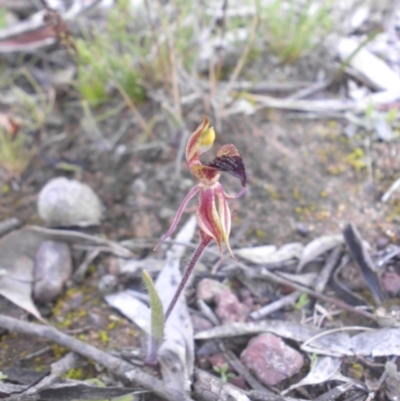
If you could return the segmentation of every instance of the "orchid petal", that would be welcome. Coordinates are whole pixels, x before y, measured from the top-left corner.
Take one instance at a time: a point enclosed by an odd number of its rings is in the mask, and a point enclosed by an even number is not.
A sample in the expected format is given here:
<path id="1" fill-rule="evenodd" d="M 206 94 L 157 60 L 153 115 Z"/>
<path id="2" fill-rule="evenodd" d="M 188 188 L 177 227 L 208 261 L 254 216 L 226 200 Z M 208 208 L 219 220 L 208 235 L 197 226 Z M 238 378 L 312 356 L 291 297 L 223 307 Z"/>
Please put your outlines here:
<path id="1" fill-rule="evenodd" d="M 200 192 L 200 185 L 195 185 L 186 196 L 179 207 L 177 212 L 169 229 L 168 230 L 160 240 L 157 244 L 154 250 L 156 250 L 158 246 L 170 236 L 175 230 L 178 224 L 184 210 L 190 200 Z"/>
<path id="2" fill-rule="evenodd" d="M 199 155 L 205 152 L 210 149 L 214 142 L 215 138 L 215 133 L 213 128 L 209 126 L 209 119 L 204 115 L 203 121 L 191 135 L 189 138 L 186 148 L 186 159 L 189 165 L 194 162 L 199 161 Z"/>
<path id="3" fill-rule="evenodd" d="M 244 164 L 239 152 L 236 147 L 232 144 L 228 144 L 222 146 L 219 150 L 216 158 L 207 165 L 214 168 L 219 171 L 223 171 L 227 172 L 240 179 L 243 187 L 247 186 L 246 185 L 246 173 Z"/>

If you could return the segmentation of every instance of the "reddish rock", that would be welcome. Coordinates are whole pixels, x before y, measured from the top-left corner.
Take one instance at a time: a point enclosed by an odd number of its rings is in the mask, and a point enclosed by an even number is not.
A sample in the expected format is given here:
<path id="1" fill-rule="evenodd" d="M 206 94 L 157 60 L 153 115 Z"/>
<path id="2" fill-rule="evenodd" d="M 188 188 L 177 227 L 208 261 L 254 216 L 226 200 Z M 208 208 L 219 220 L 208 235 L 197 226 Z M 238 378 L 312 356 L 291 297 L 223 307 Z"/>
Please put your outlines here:
<path id="1" fill-rule="evenodd" d="M 249 310 L 252 310 L 254 306 L 254 300 L 251 291 L 250 291 L 246 288 L 241 288 L 239 291 L 239 296 L 243 304 L 247 306 Z"/>
<path id="2" fill-rule="evenodd" d="M 221 368 L 223 365 L 228 363 L 226 359 L 222 353 L 219 353 L 211 355 L 208 358 L 208 360 L 213 367 Z M 233 372 L 233 369 L 230 367 L 232 366 L 228 366 L 227 372 Z"/>
<path id="3" fill-rule="evenodd" d="M 227 288 L 225 285 L 215 280 L 209 279 L 210 278 L 205 278 L 200 281 L 197 286 L 196 291 L 196 295 L 198 299 L 201 299 L 206 302 L 211 302 L 214 298 L 217 295 L 222 291 Z"/>
<path id="4" fill-rule="evenodd" d="M 304 363 L 302 355 L 297 351 L 285 344 L 282 339 L 272 334 L 264 333 L 252 339 L 245 350 L 241 353 L 241 362 L 257 377 L 259 381 L 266 385 L 276 385 L 299 372 Z"/>
<path id="5" fill-rule="evenodd" d="M 400 277 L 397 273 L 393 272 L 388 272 L 383 275 L 382 279 L 382 283 L 383 287 L 389 294 L 396 295 L 400 292 Z"/>
<path id="6" fill-rule="evenodd" d="M 233 385 L 244 390 L 246 389 L 246 384 L 245 380 L 243 376 L 236 376 L 232 378 L 230 378 L 229 377 L 228 382 Z"/>
<path id="7" fill-rule="evenodd" d="M 243 304 L 239 301 L 237 297 L 233 294 L 229 288 L 226 288 L 215 297 L 215 302 L 217 305 L 215 312 L 223 324 L 238 322 L 245 322 L 249 309 Z"/>

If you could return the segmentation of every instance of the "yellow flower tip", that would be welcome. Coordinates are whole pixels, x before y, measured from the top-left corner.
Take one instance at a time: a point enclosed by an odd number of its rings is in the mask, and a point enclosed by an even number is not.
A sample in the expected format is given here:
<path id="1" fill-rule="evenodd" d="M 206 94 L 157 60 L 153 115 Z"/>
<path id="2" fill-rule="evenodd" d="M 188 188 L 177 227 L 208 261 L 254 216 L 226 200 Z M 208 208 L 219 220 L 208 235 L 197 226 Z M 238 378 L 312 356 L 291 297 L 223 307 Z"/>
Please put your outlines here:
<path id="1" fill-rule="evenodd" d="M 212 146 L 215 140 L 215 132 L 213 127 L 209 127 L 201 132 L 199 139 L 199 143 L 201 147 L 201 148 L 206 147 L 208 148 Z"/>
<path id="2" fill-rule="evenodd" d="M 208 127 L 208 125 L 207 124 L 207 128 L 201 131 L 197 141 L 198 154 L 200 154 L 204 153 L 209 150 L 212 146 L 214 142 L 215 138 L 215 132 L 213 127 Z"/>

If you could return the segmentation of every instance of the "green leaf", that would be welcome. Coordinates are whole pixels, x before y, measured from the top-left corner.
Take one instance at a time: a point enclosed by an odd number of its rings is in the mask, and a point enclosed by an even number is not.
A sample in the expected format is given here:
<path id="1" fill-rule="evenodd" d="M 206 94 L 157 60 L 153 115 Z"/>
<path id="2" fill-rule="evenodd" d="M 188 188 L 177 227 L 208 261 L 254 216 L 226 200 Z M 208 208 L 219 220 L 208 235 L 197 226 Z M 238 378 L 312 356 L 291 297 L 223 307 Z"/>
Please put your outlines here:
<path id="1" fill-rule="evenodd" d="M 142 273 L 142 277 L 148 293 L 150 299 L 151 319 L 151 333 L 153 337 L 157 344 L 161 344 L 163 340 L 164 336 L 164 313 L 162 304 L 150 275 L 144 270 Z"/>
<path id="2" fill-rule="evenodd" d="M 307 305 L 309 301 L 308 299 L 308 295 L 304 293 L 299 297 L 299 298 L 295 306 L 297 308 L 295 309 L 301 309 Z"/>

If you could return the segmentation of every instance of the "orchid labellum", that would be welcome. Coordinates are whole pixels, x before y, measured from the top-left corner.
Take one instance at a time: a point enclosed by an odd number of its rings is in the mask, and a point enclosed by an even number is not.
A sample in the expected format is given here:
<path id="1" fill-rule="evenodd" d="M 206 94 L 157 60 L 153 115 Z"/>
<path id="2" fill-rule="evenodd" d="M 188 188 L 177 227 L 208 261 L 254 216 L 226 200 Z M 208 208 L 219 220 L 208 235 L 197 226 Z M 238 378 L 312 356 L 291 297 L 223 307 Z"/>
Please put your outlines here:
<path id="1" fill-rule="evenodd" d="M 167 310 L 165 318 L 167 319 L 180 295 L 191 273 L 205 248 L 212 240 L 216 241 L 222 257 L 222 244 L 224 244 L 234 259 L 229 243 L 229 238 L 231 227 L 231 215 L 227 200 L 240 197 L 245 191 L 246 181 L 246 175 L 243 161 L 236 147 L 231 144 L 223 145 L 219 150 L 215 159 L 207 165 L 201 163 L 200 155 L 211 148 L 215 139 L 215 131 L 209 124 L 208 118 L 204 116 L 203 123 L 190 135 L 186 148 L 186 159 L 189 167 L 198 182 L 190 191 L 181 204 L 170 228 L 156 247 L 173 233 L 177 226 L 185 207 L 192 198 L 198 195 L 199 199 L 197 215 L 201 241 L 192 258 L 187 268 L 180 284 Z M 230 173 L 241 180 L 243 188 L 236 196 L 227 195 L 219 181 L 221 170 Z"/>

